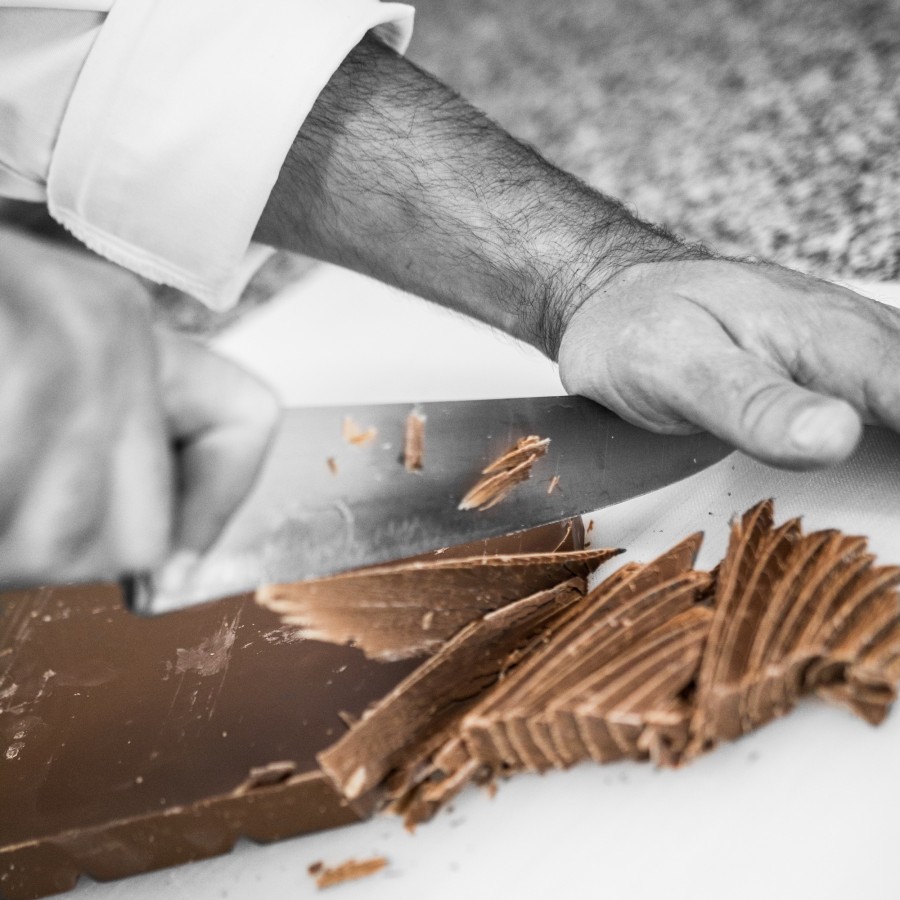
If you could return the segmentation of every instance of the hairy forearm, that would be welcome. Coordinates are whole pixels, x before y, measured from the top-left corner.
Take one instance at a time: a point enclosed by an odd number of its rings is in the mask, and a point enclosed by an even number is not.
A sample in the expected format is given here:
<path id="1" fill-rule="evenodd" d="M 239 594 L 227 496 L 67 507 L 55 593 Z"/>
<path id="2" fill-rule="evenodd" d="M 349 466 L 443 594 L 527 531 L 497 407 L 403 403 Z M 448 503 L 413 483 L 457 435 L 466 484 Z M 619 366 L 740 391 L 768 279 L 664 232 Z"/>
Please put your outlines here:
<path id="1" fill-rule="evenodd" d="M 352 268 L 487 322 L 533 344 L 555 357 L 566 323 L 585 297 L 597 291 L 608 278 L 632 263 L 707 255 L 703 248 L 687 247 L 662 230 L 637 220 L 623 206 L 549 164 L 532 149 L 516 140 L 446 87 L 369 36 L 348 57 L 322 93 L 292 147 L 259 224 L 257 239 Z"/>

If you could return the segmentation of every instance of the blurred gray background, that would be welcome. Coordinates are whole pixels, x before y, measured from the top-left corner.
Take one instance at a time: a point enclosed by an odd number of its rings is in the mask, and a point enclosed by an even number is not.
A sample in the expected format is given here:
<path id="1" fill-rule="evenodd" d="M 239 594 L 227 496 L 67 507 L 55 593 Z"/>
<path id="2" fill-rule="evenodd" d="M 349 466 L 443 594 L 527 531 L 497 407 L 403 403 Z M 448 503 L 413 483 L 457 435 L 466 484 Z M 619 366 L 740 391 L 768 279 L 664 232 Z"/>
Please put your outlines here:
<path id="1" fill-rule="evenodd" d="M 890 280 L 900 277 L 900 4 L 891 0 L 557 0 L 416 0 L 417 24 L 409 56 L 460 91 L 519 137 L 532 143 L 555 162 L 688 238 L 708 242 L 727 253 L 765 257 L 824 277 Z"/>

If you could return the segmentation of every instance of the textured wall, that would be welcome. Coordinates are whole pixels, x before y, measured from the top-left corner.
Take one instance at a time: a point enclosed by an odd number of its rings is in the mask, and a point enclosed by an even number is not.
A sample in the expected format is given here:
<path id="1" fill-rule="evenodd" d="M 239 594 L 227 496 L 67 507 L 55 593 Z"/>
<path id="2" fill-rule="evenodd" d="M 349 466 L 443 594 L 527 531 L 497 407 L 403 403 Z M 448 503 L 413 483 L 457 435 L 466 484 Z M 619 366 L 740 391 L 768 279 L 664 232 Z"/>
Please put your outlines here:
<path id="1" fill-rule="evenodd" d="M 690 238 L 710 242 L 725 252 L 763 256 L 825 276 L 893 279 L 900 273 L 900 0 L 553 0 L 417 0 L 417 31 L 409 54 L 556 162 Z"/>

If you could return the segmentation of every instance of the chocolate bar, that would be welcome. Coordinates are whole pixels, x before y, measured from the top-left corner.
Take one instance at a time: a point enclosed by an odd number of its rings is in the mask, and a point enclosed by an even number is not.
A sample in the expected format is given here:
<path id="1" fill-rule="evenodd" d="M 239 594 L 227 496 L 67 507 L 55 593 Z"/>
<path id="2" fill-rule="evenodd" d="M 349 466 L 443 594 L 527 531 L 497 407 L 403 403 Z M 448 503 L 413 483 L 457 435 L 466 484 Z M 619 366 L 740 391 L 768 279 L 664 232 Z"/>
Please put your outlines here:
<path id="1" fill-rule="evenodd" d="M 107 880 L 228 852 L 240 836 L 267 841 L 355 822 L 373 809 L 365 799 L 350 805 L 321 773 L 315 757 L 346 732 L 345 718 L 358 717 L 417 667 L 417 661 L 387 663 L 368 659 L 360 649 L 310 640 L 247 595 L 154 619 L 140 619 L 124 610 L 117 585 L 41 587 L 0 596 L 0 898 L 22 900 L 71 889 L 81 873 Z M 455 557 L 573 550 L 584 544 L 580 520 L 430 555 L 441 562 Z M 413 578 L 408 589 L 421 599 Z"/>

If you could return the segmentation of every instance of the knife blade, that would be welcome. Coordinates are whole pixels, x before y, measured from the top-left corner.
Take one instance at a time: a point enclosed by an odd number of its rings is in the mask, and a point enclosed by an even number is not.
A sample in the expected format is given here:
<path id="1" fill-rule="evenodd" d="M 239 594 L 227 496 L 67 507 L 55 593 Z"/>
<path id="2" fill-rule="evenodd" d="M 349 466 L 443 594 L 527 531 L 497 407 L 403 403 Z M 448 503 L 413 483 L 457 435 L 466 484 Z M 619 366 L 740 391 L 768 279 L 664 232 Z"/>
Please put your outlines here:
<path id="1" fill-rule="evenodd" d="M 512 399 L 287 409 L 256 484 L 215 544 L 175 586 L 158 572 L 123 581 L 126 604 L 138 614 L 156 615 L 272 584 L 321 577 L 465 542 L 507 534 L 603 508 L 656 489 L 696 473 L 725 457 L 732 448 L 707 433 L 679 436 L 650 434 L 585 398 L 567 396 Z M 530 479 L 517 485 L 507 498 L 487 510 L 458 509 L 461 499 L 478 480 L 483 469 L 527 435 L 549 438 L 547 453 L 533 464 Z M 406 422 L 412 412 L 424 422 L 424 452 L 421 470 L 408 472 L 403 459 Z"/>

